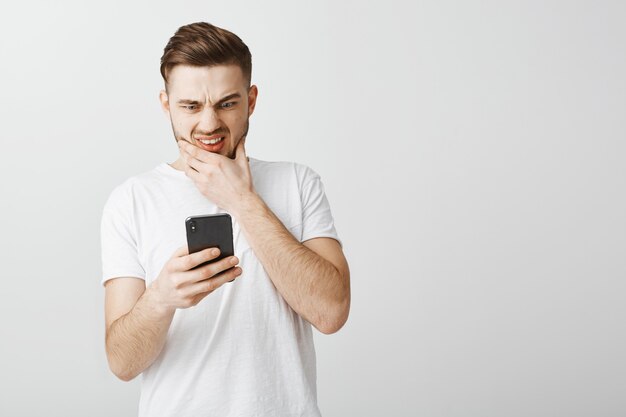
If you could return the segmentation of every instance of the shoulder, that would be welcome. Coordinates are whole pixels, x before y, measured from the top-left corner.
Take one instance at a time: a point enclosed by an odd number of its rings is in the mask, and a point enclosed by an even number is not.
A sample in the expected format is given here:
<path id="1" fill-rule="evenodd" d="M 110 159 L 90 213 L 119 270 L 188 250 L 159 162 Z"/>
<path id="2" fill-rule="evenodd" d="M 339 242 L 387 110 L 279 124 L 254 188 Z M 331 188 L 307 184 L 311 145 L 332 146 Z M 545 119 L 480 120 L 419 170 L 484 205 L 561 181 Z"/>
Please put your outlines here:
<path id="1" fill-rule="evenodd" d="M 126 206 L 134 200 L 134 196 L 138 190 L 145 188 L 149 184 L 157 180 L 159 167 L 152 168 L 153 169 L 135 174 L 129 177 L 123 181 L 114 185 L 109 194 L 104 206 L 105 210 L 108 208 L 118 208 Z"/>
<path id="2" fill-rule="evenodd" d="M 279 177 L 283 178 L 288 177 L 293 180 L 294 180 L 301 186 L 314 179 L 319 178 L 319 174 L 314 169 L 307 165 L 302 163 L 291 161 L 267 161 L 249 157 L 251 169 L 254 175 L 259 176 Z"/>

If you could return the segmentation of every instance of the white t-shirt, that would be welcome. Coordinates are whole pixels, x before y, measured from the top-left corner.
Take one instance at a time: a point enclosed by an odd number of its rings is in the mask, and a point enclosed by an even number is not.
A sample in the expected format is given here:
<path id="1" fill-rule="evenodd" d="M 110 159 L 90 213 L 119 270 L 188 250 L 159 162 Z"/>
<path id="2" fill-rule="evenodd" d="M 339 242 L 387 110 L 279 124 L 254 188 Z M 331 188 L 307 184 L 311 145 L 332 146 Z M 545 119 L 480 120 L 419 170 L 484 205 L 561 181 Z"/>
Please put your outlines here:
<path id="1" fill-rule="evenodd" d="M 283 299 L 249 245 L 234 215 L 232 216 L 235 254 L 239 259 L 242 273 L 234 282 L 225 284 L 191 308 L 176 310 L 163 349 L 157 358 L 141 375 L 140 417 L 173 416 L 247 416 L 321 416 L 317 404 L 316 361 L 311 324 L 297 314 Z M 185 219 L 189 216 L 225 212 L 201 194 L 191 179 L 165 162 L 151 170 L 134 176 L 113 189 L 103 209 L 101 228 L 103 284 L 106 280 L 117 277 L 137 277 L 145 280 L 147 287 L 157 278 L 164 265 L 177 248 L 186 245 Z M 317 237 L 329 237 L 339 240 L 320 176 L 306 165 L 287 162 L 268 162 L 249 157 L 254 188 L 290 232 L 301 242 Z"/>

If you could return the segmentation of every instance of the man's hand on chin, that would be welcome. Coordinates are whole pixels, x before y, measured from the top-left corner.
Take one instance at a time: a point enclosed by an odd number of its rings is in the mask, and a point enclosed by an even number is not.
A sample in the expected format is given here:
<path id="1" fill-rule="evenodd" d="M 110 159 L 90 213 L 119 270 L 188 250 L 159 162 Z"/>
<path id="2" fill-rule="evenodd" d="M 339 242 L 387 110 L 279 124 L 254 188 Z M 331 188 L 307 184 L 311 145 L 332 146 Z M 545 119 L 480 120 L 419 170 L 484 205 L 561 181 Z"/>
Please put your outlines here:
<path id="1" fill-rule="evenodd" d="M 242 202 L 251 197 L 257 196 L 254 189 L 248 159 L 245 152 L 245 136 L 239 143 L 235 151 L 235 158 L 231 159 L 225 156 L 207 151 L 182 140 L 177 141 L 184 161 L 184 173 L 193 180 L 196 186 L 203 195 L 219 207 L 234 214 Z"/>

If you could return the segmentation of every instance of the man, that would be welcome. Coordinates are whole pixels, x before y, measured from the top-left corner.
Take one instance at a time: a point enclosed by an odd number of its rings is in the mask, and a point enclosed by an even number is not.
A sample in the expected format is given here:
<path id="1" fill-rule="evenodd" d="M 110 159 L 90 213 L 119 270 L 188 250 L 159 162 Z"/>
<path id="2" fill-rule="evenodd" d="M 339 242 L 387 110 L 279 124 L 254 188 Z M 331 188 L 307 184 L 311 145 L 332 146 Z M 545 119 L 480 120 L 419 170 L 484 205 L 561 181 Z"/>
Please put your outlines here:
<path id="1" fill-rule="evenodd" d="M 246 157 L 245 140 L 259 90 L 251 82 L 251 55 L 246 45 L 233 33 L 206 23 L 196 23 L 181 27 L 170 40 L 161 59 L 161 71 L 166 87 L 159 95 L 164 112 L 169 116 L 179 151 L 178 160 L 132 177 L 114 188 L 103 209 L 101 228 L 107 359 L 112 372 L 126 382 L 142 374 L 139 416 L 319 416 L 316 388 L 316 363 L 311 326 L 328 335 L 339 330 L 347 320 L 350 303 L 349 271 L 319 175 L 306 166 L 294 163 L 263 161 Z M 195 266 L 219 256 L 212 248 L 189 255 L 184 220 L 191 215 L 229 213 L 233 219 L 235 255 L 191 271 Z"/>

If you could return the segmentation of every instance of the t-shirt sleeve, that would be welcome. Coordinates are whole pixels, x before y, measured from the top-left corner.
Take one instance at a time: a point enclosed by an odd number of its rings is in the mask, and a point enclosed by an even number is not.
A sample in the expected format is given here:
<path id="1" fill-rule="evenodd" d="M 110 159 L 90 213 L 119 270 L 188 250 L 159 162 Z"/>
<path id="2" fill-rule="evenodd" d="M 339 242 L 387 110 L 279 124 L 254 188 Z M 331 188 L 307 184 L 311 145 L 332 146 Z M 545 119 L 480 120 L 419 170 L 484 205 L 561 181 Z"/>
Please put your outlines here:
<path id="1" fill-rule="evenodd" d="M 145 279 L 145 271 L 139 260 L 136 230 L 134 226 L 132 208 L 132 198 L 126 187 L 127 184 L 121 184 L 112 191 L 103 209 L 101 221 L 101 249 L 102 271 L 101 284 L 104 285 L 107 280 L 118 277 L 134 277 Z"/>
<path id="2" fill-rule="evenodd" d="M 301 192 L 302 212 L 302 242 L 317 237 L 324 237 L 335 238 L 343 248 L 342 243 L 338 236 L 334 223 L 329 202 L 326 196 L 324 187 L 319 174 L 309 167 L 304 165 L 300 165 L 302 180 Z"/>

